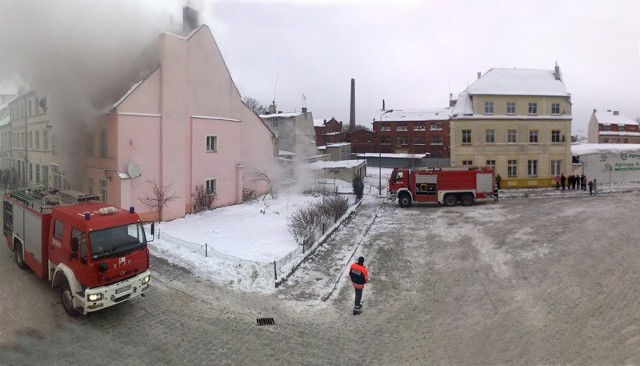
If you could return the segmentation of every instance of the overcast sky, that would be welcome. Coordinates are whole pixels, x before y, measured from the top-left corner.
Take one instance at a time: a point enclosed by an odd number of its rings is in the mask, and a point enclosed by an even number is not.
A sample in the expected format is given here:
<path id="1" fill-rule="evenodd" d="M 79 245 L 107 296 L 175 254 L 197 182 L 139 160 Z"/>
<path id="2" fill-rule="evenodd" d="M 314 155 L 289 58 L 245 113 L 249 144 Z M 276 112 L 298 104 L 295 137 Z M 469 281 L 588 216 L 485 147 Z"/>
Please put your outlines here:
<path id="1" fill-rule="evenodd" d="M 385 99 L 387 109 L 447 107 L 450 92 L 456 96 L 475 80 L 478 72 L 484 73 L 492 68 L 510 67 L 552 70 L 557 60 L 573 103 L 573 134 L 586 135 L 586 127 L 593 109 L 614 109 L 632 118 L 640 116 L 640 1 L 625 1 L 484 1 L 318 0 L 201 1 L 204 20 L 211 28 L 241 95 L 254 97 L 267 106 L 275 98 L 279 111 L 300 111 L 305 94 L 307 107 L 316 120 L 334 118 L 349 123 L 350 78 L 356 80 L 356 122 L 367 126 L 376 115 Z"/>
<path id="2" fill-rule="evenodd" d="M 36 0 L 0 0 L 0 80 L 16 68 L 31 85 L 52 94 L 68 80 L 86 80 L 87 88 L 99 89 L 91 76 L 101 70 L 121 71 L 123 62 L 116 62 L 113 67 L 96 66 L 102 59 L 112 63 L 116 55 L 136 55 L 142 41 L 157 39 L 156 26 L 167 23 L 168 13 L 179 20 L 181 6 L 186 2 L 201 11 L 201 20 L 210 26 L 232 76 L 242 95 L 255 98 L 267 106 L 274 98 L 280 111 L 300 111 L 305 102 L 315 119 L 335 118 L 348 124 L 351 77 L 356 80 L 356 123 L 366 125 L 378 117 L 384 98 L 387 109 L 447 107 L 450 93 L 455 97 L 477 78 L 477 72 L 485 73 L 492 68 L 511 68 L 552 69 L 557 61 L 573 103 L 573 134 L 586 135 L 586 128 L 593 109 L 612 109 L 632 118 L 640 116 L 640 0 L 599 1 L 525 0 L 514 1 L 410 0 L 138 0 L 134 3 L 123 0 L 59 0 L 44 3 Z M 78 72 L 78 62 L 86 63 L 87 75 Z M 0 92 L 7 90 L 6 81 L 0 81 Z M 52 70 L 58 79 L 45 75 Z"/>

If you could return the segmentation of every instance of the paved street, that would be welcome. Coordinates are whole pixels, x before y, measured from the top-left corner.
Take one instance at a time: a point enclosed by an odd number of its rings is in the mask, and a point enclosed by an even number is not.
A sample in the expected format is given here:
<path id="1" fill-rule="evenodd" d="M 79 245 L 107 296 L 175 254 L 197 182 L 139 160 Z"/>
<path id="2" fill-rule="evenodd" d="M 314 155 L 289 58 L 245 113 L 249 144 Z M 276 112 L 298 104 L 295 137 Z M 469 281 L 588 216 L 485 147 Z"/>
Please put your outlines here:
<path id="1" fill-rule="evenodd" d="M 470 207 L 421 206 L 401 209 L 391 202 L 363 204 L 353 218 L 325 244 L 330 247 L 322 251 L 274 295 L 236 293 L 200 280 L 185 270 L 153 258 L 154 286 L 145 299 L 137 299 L 89 316 L 70 320 L 64 315 L 56 294 L 43 283 L 16 268 L 6 245 L 0 246 L 1 305 L 3 323 L 0 353 L 0 365 L 48 365 L 89 364 L 174 365 L 181 364 L 290 365 L 377 364 L 381 365 L 468 364 L 640 364 L 640 265 L 640 228 L 635 219 L 640 194 L 633 192 L 597 196 L 524 198 L 489 202 Z M 364 291 L 365 313 L 356 317 L 351 315 L 353 290 L 343 276 L 336 289 L 325 303 L 314 297 L 323 296 L 299 289 L 308 281 L 324 281 L 344 270 L 324 258 L 353 248 L 366 255 L 372 281 Z M 274 317 L 275 325 L 256 326 L 256 318 Z M 366 230 L 380 208 L 370 230 Z"/>

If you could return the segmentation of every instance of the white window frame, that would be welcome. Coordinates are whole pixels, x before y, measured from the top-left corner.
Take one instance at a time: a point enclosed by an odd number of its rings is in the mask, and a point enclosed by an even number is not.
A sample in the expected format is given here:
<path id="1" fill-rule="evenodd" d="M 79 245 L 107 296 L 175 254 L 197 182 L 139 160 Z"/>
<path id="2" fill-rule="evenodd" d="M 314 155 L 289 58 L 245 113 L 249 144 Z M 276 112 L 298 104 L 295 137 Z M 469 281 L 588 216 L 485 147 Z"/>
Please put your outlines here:
<path id="1" fill-rule="evenodd" d="M 537 160 L 528 160 L 528 176 L 531 177 L 537 177 Z"/>
<path id="2" fill-rule="evenodd" d="M 551 142 L 554 143 L 560 143 L 561 141 L 561 131 L 559 130 L 552 130 L 551 133 Z"/>
<path id="3" fill-rule="evenodd" d="M 215 178 L 210 178 L 205 180 L 204 186 L 206 194 L 210 195 L 214 194 L 213 195 L 217 194 L 217 179 Z"/>
<path id="4" fill-rule="evenodd" d="M 517 177 L 517 160 L 508 160 L 507 168 L 508 173 L 508 177 Z"/>
<path id="5" fill-rule="evenodd" d="M 551 174 L 553 177 L 557 176 L 561 174 L 561 160 L 551 160 Z"/>
<path id="6" fill-rule="evenodd" d="M 218 149 L 218 146 L 217 135 L 207 135 L 205 140 L 206 152 L 211 153 L 216 153 Z"/>
<path id="7" fill-rule="evenodd" d="M 560 104 L 558 103 L 552 103 L 551 108 L 551 114 L 554 115 L 559 115 L 560 113 Z"/>
<path id="8" fill-rule="evenodd" d="M 508 131 L 507 129 L 507 143 L 509 144 L 513 144 L 517 143 L 517 130 L 513 129 L 509 129 Z M 511 139 L 513 136 L 513 141 L 511 141 Z"/>
<path id="9" fill-rule="evenodd" d="M 494 114 L 494 105 L 492 101 L 488 101 L 484 103 L 484 113 L 487 114 Z"/>
<path id="10" fill-rule="evenodd" d="M 472 133 L 470 129 L 463 129 L 462 131 L 461 129 L 462 144 L 465 145 L 471 145 L 472 143 L 472 137 L 471 139 Z"/>
<path id="11" fill-rule="evenodd" d="M 530 130 L 529 133 L 529 143 L 532 144 L 538 144 L 539 142 L 538 130 Z"/>
<path id="12" fill-rule="evenodd" d="M 528 105 L 528 114 L 531 115 L 536 115 L 538 114 L 537 107 L 537 103 L 535 102 L 530 102 Z"/>
<path id="13" fill-rule="evenodd" d="M 511 115 L 515 115 L 516 113 L 516 109 L 515 102 L 507 102 L 507 105 L 506 114 Z"/>
<path id="14" fill-rule="evenodd" d="M 485 132 L 485 143 L 490 144 L 494 144 L 495 142 L 495 130 L 493 129 L 486 129 Z"/>

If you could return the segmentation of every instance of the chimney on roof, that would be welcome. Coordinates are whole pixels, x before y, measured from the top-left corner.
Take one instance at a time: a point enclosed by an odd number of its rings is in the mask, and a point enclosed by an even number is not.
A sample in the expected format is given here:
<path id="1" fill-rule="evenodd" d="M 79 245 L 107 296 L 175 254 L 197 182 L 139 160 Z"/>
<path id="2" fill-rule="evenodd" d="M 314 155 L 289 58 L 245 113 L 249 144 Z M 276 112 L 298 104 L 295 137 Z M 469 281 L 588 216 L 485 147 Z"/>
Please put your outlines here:
<path id="1" fill-rule="evenodd" d="M 302 107 L 301 112 L 304 114 L 308 113 L 307 112 L 307 108 L 306 107 Z"/>
<path id="2" fill-rule="evenodd" d="M 198 11 L 190 7 L 186 6 L 183 9 L 183 31 L 185 35 L 189 33 L 198 27 Z"/>
<path id="3" fill-rule="evenodd" d="M 480 79 L 481 77 L 481 72 L 477 72 L 477 79 Z"/>
<path id="4" fill-rule="evenodd" d="M 355 79 L 351 78 L 351 89 L 350 110 L 350 120 L 349 122 L 350 130 L 354 130 L 355 128 Z"/>
<path id="5" fill-rule="evenodd" d="M 594 113 L 598 112 L 597 111 L 594 107 L 593 112 Z"/>
<path id="6" fill-rule="evenodd" d="M 557 61 L 554 70 L 554 76 L 555 80 L 561 80 L 561 74 L 560 69 L 557 63 Z"/>
<path id="7" fill-rule="evenodd" d="M 274 100 L 270 106 L 269 104 L 268 110 L 268 114 L 276 114 L 276 107 L 275 102 Z"/>
<path id="8" fill-rule="evenodd" d="M 619 116 L 619 111 L 613 111 L 613 115 L 617 116 L 618 114 Z"/>
<path id="9" fill-rule="evenodd" d="M 452 93 L 450 93 L 449 106 L 450 107 L 454 107 L 457 101 L 456 99 L 453 99 Z"/>

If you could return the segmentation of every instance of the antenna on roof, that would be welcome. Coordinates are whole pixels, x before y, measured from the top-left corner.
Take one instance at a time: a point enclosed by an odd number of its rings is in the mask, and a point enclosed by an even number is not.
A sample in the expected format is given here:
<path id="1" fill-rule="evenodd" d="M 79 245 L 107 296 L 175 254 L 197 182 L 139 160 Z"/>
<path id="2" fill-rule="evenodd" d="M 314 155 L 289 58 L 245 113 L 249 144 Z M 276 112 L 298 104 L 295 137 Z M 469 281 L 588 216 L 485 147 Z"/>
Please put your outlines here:
<path id="1" fill-rule="evenodd" d="M 276 76 L 276 79 L 274 89 L 273 104 L 275 105 L 276 98 L 277 82 L 278 84 L 279 71 Z"/>

